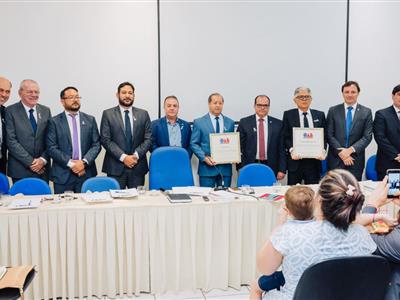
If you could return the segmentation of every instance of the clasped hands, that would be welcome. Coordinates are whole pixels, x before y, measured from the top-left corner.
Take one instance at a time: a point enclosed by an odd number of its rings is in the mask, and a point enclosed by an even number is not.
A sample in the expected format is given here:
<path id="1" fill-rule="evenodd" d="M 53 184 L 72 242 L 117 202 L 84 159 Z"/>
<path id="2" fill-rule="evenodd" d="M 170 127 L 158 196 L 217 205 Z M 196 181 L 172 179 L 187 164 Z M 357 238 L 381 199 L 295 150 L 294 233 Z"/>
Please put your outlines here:
<path id="1" fill-rule="evenodd" d="M 79 177 L 85 175 L 85 164 L 83 160 L 71 160 L 72 165 L 71 170 L 74 174 L 78 175 Z"/>
<path id="2" fill-rule="evenodd" d="M 135 155 L 131 154 L 133 155 L 126 155 L 126 156 L 123 161 L 124 165 L 128 168 L 132 168 L 138 163 L 138 159 Z"/>
<path id="3" fill-rule="evenodd" d="M 338 154 L 338 155 L 343 162 L 346 166 L 350 166 L 354 165 L 354 158 L 350 156 L 353 152 L 353 150 L 350 146 L 349 148 L 343 148 Z"/>
<path id="4" fill-rule="evenodd" d="M 44 173 L 45 171 L 45 163 L 43 159 L 39 158 L 35 158 L 32 162 L 30 166 L 31 171 L 36 173 L 40 175 Z"/>

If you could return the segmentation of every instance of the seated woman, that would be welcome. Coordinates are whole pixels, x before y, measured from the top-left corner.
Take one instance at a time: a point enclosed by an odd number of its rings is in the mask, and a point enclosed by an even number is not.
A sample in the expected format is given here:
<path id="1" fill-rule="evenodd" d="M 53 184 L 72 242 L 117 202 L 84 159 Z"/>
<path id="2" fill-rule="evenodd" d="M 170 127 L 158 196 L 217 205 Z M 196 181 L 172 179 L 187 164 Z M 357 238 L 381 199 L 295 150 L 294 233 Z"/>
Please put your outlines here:
<path id="1" fill-rule="evenodd" d="M 316 200 L 316 221 L 298 226 L 294 223 L 288 222 L 276 229 L 271 236 L 269 241 L 264 245 L 257 257 L 257 265 L 260 272 L 266 275 L 273 274 L 282 264 L 282 271 L 286 282 L 280 291 L 274 290 L 267 293 L 267 299 L 292 299 L 298 282 L 305 269 L 310 265 L 332 257 L 355 256 L 372 254 L 376 250 L 376 246 L 365 227 L 352 223 L 359 213 L 364 202 L 364 196 L 355 177 L 349 171 L 336 169 L 328 172 L 321 181 Z"/>

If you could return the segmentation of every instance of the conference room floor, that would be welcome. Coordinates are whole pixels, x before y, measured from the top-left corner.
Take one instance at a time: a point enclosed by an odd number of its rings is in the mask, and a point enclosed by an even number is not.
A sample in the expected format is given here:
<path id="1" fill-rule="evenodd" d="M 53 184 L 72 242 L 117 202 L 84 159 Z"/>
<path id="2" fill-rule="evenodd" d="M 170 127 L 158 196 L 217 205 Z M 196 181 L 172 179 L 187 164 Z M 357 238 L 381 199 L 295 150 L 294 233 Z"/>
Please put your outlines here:
<path id="1" fill-rule="evenodd" d="M 199 289 L 195 291 L 189 291 L 177 293 L 167 293 L 159 295 L 154 295 L 145 293 L 141 293 L 140 296 L 134 297 L 120 297 L 114 298 L 119 300 L 182 300 L 188 300 L 192 299 L 211 300 L 245 300 L 249 299 L 249 286 L 242 286 L 240 290 L 230 288 L 226 290 L 214 289 L 208 292 L 203 290 Z M 109 298 L 105 298 L 102 299 L 106 300 L 113 299 L 113 298 Z"/>

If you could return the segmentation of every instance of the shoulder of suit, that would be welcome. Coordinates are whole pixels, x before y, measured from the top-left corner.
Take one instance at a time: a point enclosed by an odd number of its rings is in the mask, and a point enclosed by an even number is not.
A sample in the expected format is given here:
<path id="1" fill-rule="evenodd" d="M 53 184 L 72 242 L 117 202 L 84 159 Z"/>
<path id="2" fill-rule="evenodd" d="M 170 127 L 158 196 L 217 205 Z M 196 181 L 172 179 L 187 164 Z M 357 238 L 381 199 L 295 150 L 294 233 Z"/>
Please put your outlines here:
<path id="1" fill-rule="evenodd" d="M 136 107 L 133 107 L 133 112 L 138 113 L 148 114 L 148 111 L 147 110 Z"/>
<path id="2" fill-rule="evenodd" d="M 239 122 L 240 123 L 245 123 L 253 121 L 255 121 L 255 114 L 253 114 L 248 116 L 247 116 L 240 119 Z"/>
<path id="3" fill-rule="evenodd" d="M 279 119 L 271 116 L 268 116 L 268 121 L 271 122 L 281 123 L 283 122 Z"/>
<path id="4" fill-rule="evenodd" d="M 230 118 L 225 115 L 223 115 L 224 120 L 226 120 L 234 123 L 233 119 Z"/>
<path id="5" fill-rule="evenodd" d="M 94 119 L 96 118 L 94 116 L 80 111 L 80 115 L 85 118 L 93 120 Z"/>
<path id="6" fill-rule="evenodd" d="M 284 111 L 284 114 L 293 114 L 298 113 L 298 109 L 296 108 L 295 108 L 288 110 Z"/>
<path id="7" fill-rule="evenodd" d="M 317 115 L 317 114 L 324 115 L 326 114 L 322 111 L 313 109 L 310 109 L 311 113 Z"/>

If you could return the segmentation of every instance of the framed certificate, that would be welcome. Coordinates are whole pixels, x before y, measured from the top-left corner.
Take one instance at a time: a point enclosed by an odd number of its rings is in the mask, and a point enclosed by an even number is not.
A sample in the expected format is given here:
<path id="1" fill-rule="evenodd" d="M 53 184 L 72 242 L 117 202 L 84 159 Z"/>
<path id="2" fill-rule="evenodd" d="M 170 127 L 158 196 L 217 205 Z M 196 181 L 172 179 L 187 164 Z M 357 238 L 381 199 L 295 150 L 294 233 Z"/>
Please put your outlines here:
<path id="1" fill-rule="evenodd" d="M 320 156 L 325 156 L 324 143 L 324 128 L 293 128 L 293 153 L 300 156 L 302 158 L 316 158 Z"/>
<path id="2" fill-rule="evenodd" d="M 241 161 L 240 140 L 240 136 L 238 132 L 232 133 L 222 133 L 216 134 L 214 133 L 210 134 L 210 142 L 211 156 L 214 161 L 218 164 L 231 163 L 240 163 Z"/>

